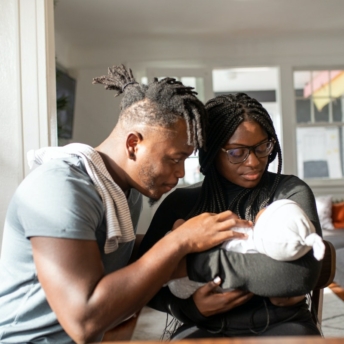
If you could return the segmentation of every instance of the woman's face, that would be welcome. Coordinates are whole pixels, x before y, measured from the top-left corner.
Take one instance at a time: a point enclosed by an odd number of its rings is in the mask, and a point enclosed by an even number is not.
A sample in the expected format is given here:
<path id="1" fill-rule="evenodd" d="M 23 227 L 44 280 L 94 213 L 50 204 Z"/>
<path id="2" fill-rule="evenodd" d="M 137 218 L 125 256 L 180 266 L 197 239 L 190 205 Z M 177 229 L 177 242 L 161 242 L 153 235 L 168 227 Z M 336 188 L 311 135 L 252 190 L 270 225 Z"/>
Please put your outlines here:
<path id="1" fill-rule="evenodd" d="M 257 158 L 253 151 L 251 150 L 249 155 L 245 161 L 240 163 L 234 164 L 230 162 L 227 153 L 220 149 L 215 160 L 216 168 L 221 175 L 231 182 L 245 188 L 253 188 L 259 183 L 266 168 L 268 161 L 268 156 L 261 158 Z M 254 146 L 267 140 L 268 136 L 264 129 L 255 121 L 245 121 L 240 124 L 237 129 L 223 147 L 226 150 L 246 146 Z"/>

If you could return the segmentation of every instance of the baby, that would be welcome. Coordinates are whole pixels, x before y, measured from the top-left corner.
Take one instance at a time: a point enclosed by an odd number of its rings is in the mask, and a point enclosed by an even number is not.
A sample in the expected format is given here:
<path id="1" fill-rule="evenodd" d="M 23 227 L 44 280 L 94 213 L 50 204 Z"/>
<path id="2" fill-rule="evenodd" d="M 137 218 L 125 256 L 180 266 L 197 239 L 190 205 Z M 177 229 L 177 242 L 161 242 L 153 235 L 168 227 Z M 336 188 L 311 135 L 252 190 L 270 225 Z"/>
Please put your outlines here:
<path id="1" fill-rule="evenodd" d="M 315 233 L 315 228 L 307 216 L 297 203 L 291 200 L 283 199 L 272 203 L 257 214 L 254 229 L 248 228 L 233 228 L 233 230 L 247 234 L 247 239 L 234 239 L 227 241 L 222 244 L 221 248 L 228 251 L 251 254 L 252 253 L 262 253 L 276 260 L 285 261 L 291 261 L 300 258 L 313 248 L 313 254 L 318 261 L 324 257 L 325 247 L 321 237 Z M 173 294 L 180 298 L 189 298 L 203 283 L 192 281 L 187 277 L 170 280 L 167 285 Z"/>

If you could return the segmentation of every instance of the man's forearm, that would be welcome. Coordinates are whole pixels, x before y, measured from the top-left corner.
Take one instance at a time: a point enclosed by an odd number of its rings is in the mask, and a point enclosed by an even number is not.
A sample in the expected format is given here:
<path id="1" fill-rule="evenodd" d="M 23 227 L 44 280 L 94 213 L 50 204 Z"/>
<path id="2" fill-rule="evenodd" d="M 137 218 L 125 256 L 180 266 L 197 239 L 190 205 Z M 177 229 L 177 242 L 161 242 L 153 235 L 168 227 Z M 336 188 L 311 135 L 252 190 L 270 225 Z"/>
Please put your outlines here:
<path id="1" fill-rule="evenodd" d="M 172 237 L 164 239 L 159 242 L 149 251 L 136 262 L 124 268 L 105 276 L 101 264 L 97 263 L 100 259 L 96 243 L 76 240 L 45 238 L 39 237 L 30 239 L 33 243 L 35 260 L 39 279 L 47 296 L 48 301 L 62 326 L 75 342 L 82 343 L 97 340 L 107 330 L 112 328 L 144 306 L 169 278 L 179 261 L 189 250 L 181 240 Z M 48 257 L 54 252 L 65 252 L 60 259 L 53 261 Z M 77 258 L 68 255 L 70 251 L 76 252 L 81 251 L 86 247 L 87 255 L 82 254 Z M 76 261 L 85 260 L 83 266 Z M 78 265 L 78 270 L 74 272 Z"/>
<path id="2" fill-rule="evenodd" d="M 100 254 L 97 243 L 91 240 L 79 240 L 45 237 L 31 237 L 34 258 L 39 280 L 44 290 L 48 301 L 62 326 L 75 341 L 82 342 L 98 340 L 100 334 L 119 323 L 145 305 L 169 278 L 183 256 L 192 252 L 200 252 L 208 249 L 236 235 L 242 234 L 233 232 L 228 229 L 239 224 L 249 226 L 248 222 L 237 218 L 234 214 L 228 211 L 218 214 L 209 214 L 205 213 L 191 219 L 160 240 L 136 262 L 124 268 L 105 276 Z"/>

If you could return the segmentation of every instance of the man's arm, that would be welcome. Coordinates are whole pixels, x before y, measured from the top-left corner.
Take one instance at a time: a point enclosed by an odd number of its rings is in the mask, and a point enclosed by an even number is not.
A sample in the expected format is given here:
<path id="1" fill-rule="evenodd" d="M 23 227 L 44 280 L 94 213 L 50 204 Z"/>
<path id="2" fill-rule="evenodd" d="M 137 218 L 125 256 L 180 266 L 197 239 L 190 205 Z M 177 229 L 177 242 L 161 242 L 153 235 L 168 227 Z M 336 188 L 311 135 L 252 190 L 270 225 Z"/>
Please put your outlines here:
<path id="1" fill-rule="evenodd" d="M 39 280 L 45 292 L 49 303 L 62 326 L 74 341 L 83 343 L 94 340 L 99 340 L 102 333 L 118 324 L 146 304 L 169 278 L 182 257 L 191 252 L 198 252 L 212 247 L 233 236 L 232 232 L 228 229 L 236 225 L 237 219 L 233 219 L 232 213 L 228 211 L 220 214 L 203 214 L 188 221 L 155 244 L 150 250 L 134 263 L 118 271 L 105 275 L 97 243 L 92 240 L 86 240 L 66 239 L 36 236 L 31 237 L 34 259 L 37 269 Z"/>

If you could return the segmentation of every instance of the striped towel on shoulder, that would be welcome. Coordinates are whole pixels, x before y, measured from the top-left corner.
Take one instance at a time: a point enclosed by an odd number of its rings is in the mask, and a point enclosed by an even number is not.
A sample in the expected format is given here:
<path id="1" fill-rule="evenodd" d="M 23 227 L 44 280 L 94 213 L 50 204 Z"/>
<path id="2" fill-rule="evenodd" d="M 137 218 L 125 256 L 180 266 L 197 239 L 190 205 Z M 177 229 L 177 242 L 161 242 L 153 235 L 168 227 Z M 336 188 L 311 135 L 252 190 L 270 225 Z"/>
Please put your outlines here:
<path id="1" fill-rule="evenodd" d="M 82 158 L 87 172 L 101 197 L 104 206 L 107 226 L 107 237 L 104 248 L 106 254 L 113 252 L 118 248 L 118 244 L 131 241 L 135 239 L 133 227 L 128 204 L 125 194 L 117 184 L 113 180 L 106 168 L 104 163 L 99 153 L 93 148 L 87 145 L 78 143 L 74 143 L 61 147 L 48 147 L 35 150 L 30 150 L 27 154 L 28 162 L 30 170 L 52 159 L 73 156 L 77 156 Z"/>

